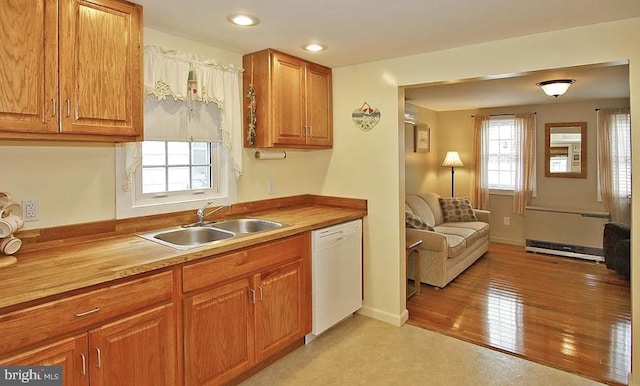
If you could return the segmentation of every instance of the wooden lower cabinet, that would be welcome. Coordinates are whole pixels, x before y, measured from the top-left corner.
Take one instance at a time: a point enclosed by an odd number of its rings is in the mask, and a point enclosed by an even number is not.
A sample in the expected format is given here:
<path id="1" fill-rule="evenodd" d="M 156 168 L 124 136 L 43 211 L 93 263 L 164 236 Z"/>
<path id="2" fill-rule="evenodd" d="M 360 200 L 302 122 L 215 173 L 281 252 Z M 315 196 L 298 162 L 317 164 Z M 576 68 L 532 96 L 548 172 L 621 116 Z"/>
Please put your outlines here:
<path id="1" fill-rule="evenodd" d="M 301 260 L 285 265 L 255 276 L 258 299 L 255 304 L 256 335 L 255 333 L 257 363 L 279 351 L 306 334 L 305 327 L 305 317 L 304 278 L 302 262 Z"/>
<path id="2" fill-rule="evenodd" d="M 217 267 L 232 266 L 245 274 L 233 281 L 217 284 L 186 294 L 184 298 L 184 346 L 185 385 L 220 385 L 232 380 L 259 363 L 300 340 L 311 330 L 310 305 L 309 253 L 302 236 L 273 244 L 273 248 L 267 248 L 268 244 L 242 252 L 230 254 L 226 261 L 224 256 L 210 260 L 210 265 L 206 262 L 187 272 L 184 279 L 186 289 L 192 273 L 198 272 L 198 285 L 202 287 L 201 277 L 207 277 L 208 271 L 215 272 Z M 271 265 L 251 272 L 245 269 L 243 265 L 259 266 L 261 259 Z M 285 261 L 278 264 L 276 258 L 279 254 Z"/>
<path id="3" fill-rule="evenodd" d="M 103 326 L 82 334 L 0 360 L 0 365 L 31 366 L 63 366 L 63 386 L 129 385 L 142 386 L 176 386 L 175 359 L 176 347 L 174 313 L 173 304 L 168 304 L 148 310 Z"/>
<path id="4" fill-rule="evenodd" d="M 249 294 L 250 288 L 249 281 L 247 278 L 190 296 L 185 298 L 184 316 L 185 342 L 185 371 L 186 385 L 198 385 L 213 384 L 218 380 L 226 380 L 231 379 L 247 370 L 254 364 L 253 335 L 253 306 L 249 301 Z"/>
<path id="5" fill-rule="evenodd" d="M 85 386 L 89 384 L 87 362 L 88 337 L 86 333 L 80 335 L 60 340 L 60 341 L 0 360 L 0 366 L 63 366 L 63 386 Z"/>
<path id="6" fill-rule="evenodd" d="M 176 384 L 176 354 L 174 313 L 173 305 L 164 305 L 89 331 L 89 362 L 91 366 L 89 372 L 92 386 L 130 385 L 141 386 L 172 386 Z"/>

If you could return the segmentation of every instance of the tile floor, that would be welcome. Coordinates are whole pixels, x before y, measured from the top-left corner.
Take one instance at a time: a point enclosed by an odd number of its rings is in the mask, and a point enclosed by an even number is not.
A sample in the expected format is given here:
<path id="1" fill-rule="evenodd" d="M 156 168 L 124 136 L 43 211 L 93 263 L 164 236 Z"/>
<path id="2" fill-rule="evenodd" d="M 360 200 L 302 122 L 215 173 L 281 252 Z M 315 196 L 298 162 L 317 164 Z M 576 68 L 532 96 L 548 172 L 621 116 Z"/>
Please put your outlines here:
<path id="1" fill-rule="evenodd" d="M 242 385 L 285 385 L 300 386 L 319 385 L 323 386 L 344 385 L 478 385 L 555 385 L 572 386 L 601 384 L 582 377 L 548 367 L 406 324 L 398 327 L 356 314 L 339 325 L 326 332 L 309 344 L 296 350 L 245 381 Z"/>

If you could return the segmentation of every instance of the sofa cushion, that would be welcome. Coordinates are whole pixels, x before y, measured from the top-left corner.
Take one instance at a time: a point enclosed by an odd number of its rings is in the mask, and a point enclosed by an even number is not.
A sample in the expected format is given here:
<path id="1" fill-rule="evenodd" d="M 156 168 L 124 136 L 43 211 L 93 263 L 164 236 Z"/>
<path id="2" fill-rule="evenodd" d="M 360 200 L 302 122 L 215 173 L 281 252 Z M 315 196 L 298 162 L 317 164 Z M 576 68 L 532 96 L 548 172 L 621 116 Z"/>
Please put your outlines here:
<path id="1" fill-rule="evenodd" d="M 438 225 L 437 224 L 432 211 L 425 201 L 420 196 L 416 195 L 408 195 L 405 199 L 405 205 L 409 207 L 414 215 L 418 216 L 423 221 L 429 225 L 432 226 Z"/>
<path id="2" fill-rule="evenodd" d="M 405 210 L 405 221 L 406 227 L 416 229 L 420 229 L 425 230 L 434 231 L 434 228 L 426 223 L 419 217 L 415 215 L 409 210 Z"/>
<path id="3" fill-rule="evenodd" d="M 439 198 L 439 202 L 443 213 L 443 220 L 445 223 L 450 222 L 460 222 L 477 221 L 477 218 L 471 204 L 470 197 L 453 197 L 451 198 Z"/>
<path id="4" fill-rule="evenodd" d="M 471 222 L 462 222 L 444 223 L 437 227 L 436 226 L 436 231 L 447 234 L 459 234 L 457 235 L 467 234 L 467 240 L 468 244 L 471 244 L 477 240 L 484 237 L 488 237 L 490 227 L 488 223 L 483 222 L 479 221 L 475 221 Z M 460 229 L 466 229 L 472 231 L 472 233 L 464 232 L 456 232 Z"/>
<path id="5" fill-rule="evenodd" d="M 439 201 L 439 195 L 435 193 L 431 192 L 427 192 L 425 193 L 421 193 L 419 196 L 426 204 L 430 209 L 432 213 L 434 220 L 434 226 L 439 225 L 443 223 L 443 219 L 442 212 Z"/>

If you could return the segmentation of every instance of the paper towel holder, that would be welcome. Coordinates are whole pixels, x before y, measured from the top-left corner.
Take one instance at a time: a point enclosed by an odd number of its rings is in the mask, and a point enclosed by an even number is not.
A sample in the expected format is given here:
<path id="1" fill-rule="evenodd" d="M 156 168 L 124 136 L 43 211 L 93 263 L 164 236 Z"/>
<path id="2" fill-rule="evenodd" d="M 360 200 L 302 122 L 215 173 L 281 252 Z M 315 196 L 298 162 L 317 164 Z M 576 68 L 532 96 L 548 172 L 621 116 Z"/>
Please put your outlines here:
<path id="1" fill-rule="evenodd" d="M 256 150 L 255 154 L 255 158 L 258 159 L 285 159 L 287 155 L 285 151 L 262 150 Z"/>

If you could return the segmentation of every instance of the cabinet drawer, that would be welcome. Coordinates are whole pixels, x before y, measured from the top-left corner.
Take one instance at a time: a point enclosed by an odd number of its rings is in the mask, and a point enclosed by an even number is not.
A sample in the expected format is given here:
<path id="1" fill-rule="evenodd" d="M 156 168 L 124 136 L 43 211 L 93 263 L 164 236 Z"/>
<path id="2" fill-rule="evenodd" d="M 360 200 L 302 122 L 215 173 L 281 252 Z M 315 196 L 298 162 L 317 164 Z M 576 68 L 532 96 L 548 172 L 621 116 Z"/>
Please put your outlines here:
<path id="1" fill-rule="evenodd" d="M 0 343 L 0 357 L 39 342 L 74 331 L 87 328 L 110 319 L 156 304 L 171 300 L 173 292 L 173 272 L 168 272 L 162 273 L 99 289 L 20 310 L 0 316 L 0 329 L 2 333 L 2 339 Z"/>
<path id="2" fill-rule="evenodd" d="M 243 275 L 246 275 L 269 266 L 308 255 L 310 250 L 309 239 L 303 234 L 277 241 L 265 243 L 258 246 L 188 265 L 183 268 L 183 292 L 188 292 L 205 287 Z"/>

